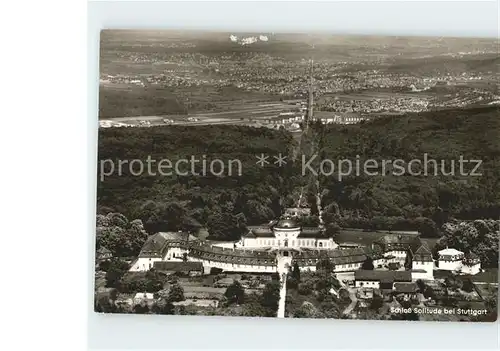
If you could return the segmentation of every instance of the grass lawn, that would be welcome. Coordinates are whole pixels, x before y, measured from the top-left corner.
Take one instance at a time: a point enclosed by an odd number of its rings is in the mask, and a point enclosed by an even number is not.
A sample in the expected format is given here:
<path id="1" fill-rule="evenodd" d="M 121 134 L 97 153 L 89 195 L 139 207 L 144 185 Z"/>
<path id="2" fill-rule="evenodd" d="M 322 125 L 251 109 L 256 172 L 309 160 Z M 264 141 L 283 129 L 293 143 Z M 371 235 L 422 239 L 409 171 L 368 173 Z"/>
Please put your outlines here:
<path id="1" fill-rule="evenodd" d="M 357 243 L 366 246 L 370 246 L 374 241 L 383 237 L 387 235 L 398 235 L 398 233 L 377 232 L 373 231 L 366 231 L 347 229 L 342 229 L 335 239 L 337 243 L 350 242 Z M 439 238 L 421 238 L 422 243 L 426 243 L 431 250 L 437 242 Z"/>
<path id="2" fill-rule="evenodd" d="M 474 282 L 496 283 L 498 283 L 498 268 L 493 268 L 489 269 L 485 269 L 485 271 L 471 277 Z"/>
<path id="3" fill-rule="evenodd" d="M 498 294 L 498 287 L 493 286 L 488 284 L 475 284 L 475 288 L 480 295 L 481 295 L 483 299 L 486 299 L 493 296 L 497 296 Z"/>
<path id="4" fill-rule="evenodd" d="M 314 298 L 313 293 L 307 296 L 299 294 L 296 289 L 287 289 L 287 293 L 286 297 L 285 304 L 286 315 L 292 317 L 297 310 L 301 307 L 304 302 L 309 302 L 318 308 L 318 301 Z"/>
<path id="5" fill-rule="evenodd" d="M 346 229 L 341 231 L 337 235 L 335 239 L 337 243 L 350 242 L 360 244 L 365 246 L 369 246 L 376 240 L 388 234 L 387 233 L 373 232 L 352 230 Z"/>

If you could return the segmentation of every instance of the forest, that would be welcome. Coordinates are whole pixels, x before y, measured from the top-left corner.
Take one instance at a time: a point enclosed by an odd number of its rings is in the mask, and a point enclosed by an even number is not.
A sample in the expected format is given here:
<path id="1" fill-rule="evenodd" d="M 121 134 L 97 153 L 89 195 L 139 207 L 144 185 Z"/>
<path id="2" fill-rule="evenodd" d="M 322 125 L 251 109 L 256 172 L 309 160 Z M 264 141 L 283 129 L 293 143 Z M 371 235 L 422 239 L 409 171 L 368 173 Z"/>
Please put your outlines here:
<path id="1" fill-rule="evenodd" d="M 316 127 L 321 138 L 320 159 L 345 159 L 376 160 L 380 166 L 382 160 L 424 160 L 424 156 L 437 161 L 437 166 L 429 162 L 427 174 L 417 175 L 393 175 L 389 167 L 384 173 L 379 169 L 378 175 L 373 176 L 352 174 L 339 181 L 336 176 L 319 176 L 322 201 L 326 214 L 347 226 L 376 229 L 405 229 L 416 229 L 415 224 L 424 223 L 426 227 L 440 228 L 447 221 L 453 219 L 471 220 L 484 218 L 495 219 L 500 218 L 500 124 L 498 107 L 491 107 L 437 111 L 374 119 L 357 125 Z M 481 160 L 480 176 L 465 175 L 472 171 L 472 164 L 464 164 L 464 172 L 460 172 L 458 161 L 462 157 L 466 160 Z M 445 163 L 444 173 L 441 166 L 441 160 Z"/>
<path id="2" fill-rule="evenodd" d="M 99 175 L 97 190 L 98 213 L 118 212 L 130 218 L 143 220 L 145 230 L 149 233 L 184 230 L 196 233 L 201 229 L 207 229 L 212 239 L 225 240 L 239 239 L 246 230 L 246 226 L 263 224 L 281 215 L 283 199 L 292 191 L 300 173 L 291 164 L 279 167 L 271 162 L 264 167 L 256 166 L 256 155 L 264 154 L 269 155 L 288 154 L 294 141 L 289 133 L 270 129 L 233 126 L 201 126 L 197 127 L 168 126 L 151 128 L 114 128 L 99 131 L 99 160 L 145 160 L 149 157 L 158 161 L 165 159 L 171 160 L 188 159 L 193 156 L 200 160 L 204 155 L 207 160 L 240 160 L 242 167 L 241 175 L 214 175 L 209 172 L 204 176 L 190 174 L 165 176 L 158 174 L 154 176 L 145 172 L 141 175 L 135 175 L 125 167 L 121 175 L 116 172 L 101 181 Z"/>
<path id="3" fill-rule="evenodd" d="M 449 161 L 460 159 L 481 160 L 481 176 L 473 176 L 432 174 L 417 176 L 384 174 L 376 176 L 356 175 L 344 176 L 341 182 L 334 176 L 319 176 L 319 188 L 326 227 L 355 227 L 370 230 L 419 230 L 425 238 L 443 236 L 443 224 L 453 220 L 498 219 L 500 215 L 500 123 L 498 117 L 498 107 L 479 108 L 437 111 L 393 117 L 379 118 L 356 125 L 313 125 L 317 139 L 319 159 L 345 159 L 404 160 L 421 159 L 425 153 L 432 159 Z M 285 207 L 291 206 L 304 183 L 298 160 L 279 167 L 271 163 L 262 168 L 256 165 L 256 155 L 291 155 L 296 144 L 290 133 L 283 130 L 237 126 L 214 126 L 171 126 L 148 128 L 113 128 L 100 130 L 98 161 L 109 159 L 116 160 L 175 159 L 206 155 L 207 159 L 241 160 L 243 172 L 241 176 L 189 175 L 183 176 L 133 175 L 126 168 L 121 175 L 114 174 L 101 181 L 98 174 L 98 214 L 120 213 L 131 219 L 141 220 L 147 233 L 183 230 L 206 235 L 215 240 L 238 240 L 248 225 L 260 225 L 281 215 Z M 314 191 L 306 188 L 309 205 L 315 202 Z"/>

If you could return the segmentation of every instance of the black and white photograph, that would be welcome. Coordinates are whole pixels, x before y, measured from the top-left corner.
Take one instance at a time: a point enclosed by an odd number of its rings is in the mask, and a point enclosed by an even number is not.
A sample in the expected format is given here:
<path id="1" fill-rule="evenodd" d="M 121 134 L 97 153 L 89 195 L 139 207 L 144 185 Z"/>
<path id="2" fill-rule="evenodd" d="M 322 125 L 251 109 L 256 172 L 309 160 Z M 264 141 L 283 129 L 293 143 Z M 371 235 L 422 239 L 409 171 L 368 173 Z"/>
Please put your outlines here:
<path id="1" fill-rule="evenodd" d="M 95 313 L 415 321 L 493 322 L 497 320 L 500 213 L 500 110 L 498 37 L 345 35 L 322 32 L 265 31 L 259 32 L 123 28 L 100 31 L 97 172 L 97 201 L 95 223 L 94 309 Z"/>

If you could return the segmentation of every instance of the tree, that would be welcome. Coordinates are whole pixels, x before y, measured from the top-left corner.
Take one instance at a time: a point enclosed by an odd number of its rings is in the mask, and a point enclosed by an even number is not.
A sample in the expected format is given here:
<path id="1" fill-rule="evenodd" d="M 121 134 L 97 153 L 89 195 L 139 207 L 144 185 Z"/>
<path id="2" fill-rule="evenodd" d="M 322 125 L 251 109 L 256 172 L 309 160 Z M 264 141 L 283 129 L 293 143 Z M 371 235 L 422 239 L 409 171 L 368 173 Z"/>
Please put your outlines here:
<path id="1" fill-rule="evenodd" d="M 211 267 L 210 271 L 210 275 L 217 275 L 222 273 L 223 271 L 222 269 L 215 267 Z"/>
<path id="2" fill-rule="evenodd" d="M 149 307 L 146 303 L 142 303 L 134 306 L 133 311 L 136 314 L 145 314 L 149 313 Z"/>
<path id="3" fill-rule="evenodd" d="M 162 299 L 155 303 L 152 307 L 151 312 L 155 314 L 171 315 L 175 314 L 175 306 L 169 301 L 164 300 Z"/>
<path id="4" fill-rule="evenodd" d="M 420 293 L 424 293 L 427 287 L 427 286 L 424 282 L 423 280 L 419 279 L 416 282 L 416 284 Z"/>
<path id="5" fill-rule="evenodd" d="M 195 306 L 187 306 L 182 305 L 178 306 L 178 311 L 179 315 L 195 315 L 197 314 L 195 309 L 193 307 Z"/>
<path id="6" fill-rule="evenodd" d="M 398 262 L 392 262 L 387 265 L 390 271 L 391 270 L 398 270 L 400 267 L 400 263 Z"/>
<path id="7" fill-rule="evenodd" d="M 110 266 L 110 260 L 106 260 L 99 263 L 99 269 L 105 272 L 107 272 Z"/>
<path id="8" fill-rule="evenodd" d="M 377 311 L 383 306 L 383 298 L 379 295 L 374 293 L 373 298 L 370 304 L 370 309 Z"/>
<path id="9" fill-rule="evenodd" d="M 335 238 L 339 233 L 341 229 L 339 225 L 336 223 L 327 223 L 325 227 L 325 234 L 330 238 Z"/>
<path id="10" fill-rule="evenodd" d="M 415 219 L 415 222 L 418 230 L 423 238 L 437 238 L 440 236 L 440 232 L 436 224 L 432 219 L 423 217 L 419 217 Z"/>
<path id="11" fill-rule="evenodd" d="M 110 296 L 105 295 L 103 296 L 95 296 L 94 303 L 94 308 L 95 312 L 104 313 L 116 313 L 117 311 L 116 305 L 114 300 L 111 299 Z"/>
<path id="12" fill-rule="evenodd" d="M 138 255 L 148 236 L 140 220 L 134 220 L 130 222 L 128 220 L 125 216 L 119 213 L 108 213 L 106 216 L 102 215 L 97 215 L 96 241 L 96 248 L 105 247 L 110 250 L 114 257 L 126 257 Z"/>
<path id="13" fill-rule="evenodd" d="M 462 290 L 469 293 L 473 291 L 474 289 L 474 285 L 471 279 L 469 278 L 464 280 L 462 286 Z"/>
<path id="14" fill-rule="evenodd" d="M 499 242 L 500 222 L 493 220 L 476 220 L 472 222 L 466 222 L 446 223 L 443 227 L 444 234 L 436 244 L 436 248 L 443 248 L 448 246 L 464 252 L 471 251 L 480 257 L 482 267 L 487 268 L 498 268 Z"/>
<path id="15" fill-rule="evenodd" d="M 294 262 L 292 272 L 292 276 L 298 284 L 300 281 L 300 270 L 299 266 L 297 262 Z"/>
<path id="16" fill-rule="evenodd" d="M 313 290 L 313 285 L 309 282 L 303 282 L 298 284 L 298 293 L 302 295 L 306 296 L 311 294 Z"/>
<path id="17" fill-rule="evenodd" d="M 246 218 L 244 214 L 240 213 L 235 214 L 233 211 L 234 209 L 231 204 L 227 204 L 221 210 L 213 213 L 207 218 L 207 227 L 211 238 L 221 240 L 231 240 L 240 239 L 242 235 L 248 232 L 246 225 Z"/>
<path id="18" fill-rule="evenodd" d="M 406 256 L 404 266 L 406 270 L 411 270 L 412 268 L 412 266 L 413 254 L 411 249 L 408 249 L 406 253 Z"/>
<path id="19" fill-rule="evenodd" d="M 373 259 L 371 257 L 367 257 L 365 261 L 363 263 L 361 267 L 362 270 L 373 270 L 374 268 Z"/>
<path id="20" fill-rule="evenodd" d="M 446 287 L 452 290 L 457 290 L 462 288 L 463 282 L 462 280 L 452 275 L 450 276 L 445 278 L 444 283 Z"/>
<path id="21" fill-rule="evenodd" d="M 128 271 L 129 267 L 128 263 L 122 260 L 118 259 L 111 259 L 108 269 L 105 276 L 106 284 L 107 287 L 118 288 L 120 281 L 124 274 Z"/>
<path id="22" fill-rule="evenodd" d="M 322 315 L 315 306 L 311 303 L 306 301 L 301 306 L 301 307 L 294 312 L 294 318 L 319 318 L 323 317 Z"/>
<path id="23" fill-rule="evenodd" d="M 239 281 L 234 281 L 232 284 L 227 287 L 225 294 L 224 294 L 227 299 L 228 303 L 231 304 L 235 303 L 238 304 L 243 304 L 245 299 L 245 292 Z"/>
<path id="24" fill-rule="evenodd" d="M 277 312 L 279 303 L 280 295 L 280 283 L 277 281 L 274 281 L 267 283 L 264 289 L 261 300 L 261 304 L 266 310 L 266 316 L 275 316 Z"/>
<path id="25" fill-rule="evenodd" d="M 328 274 L 334 272 L 335 268 L 334 262 L 327 258 L 326 258 L 319 260 L 317 264 L 316 265 L 316 270 L 319 271 L 323 272 Z"/>
<path id="26" fill-rule="evenodd" d="M 491 296 L 486 299 L 485 300 L 485 306 L 488 310 L 492 311 L 497 312 L 497 308 L 498 302 L 497 294 L 496 294 L 492 296 Z"/>
<path id="27" fill-rule="evenodd" d="M 177 283 L 173 283 L 175 284 L 172 284 L 169 291 L 168 300 L 171 302 L 177 302 L 182 301 L 185 299 L 184 296 L 184 289 Z"/>
<path id="28" fill-rule="evenodd" d="M 434 290 L 431 286 L 427 286 L 424 291 L 423 294 L 426 299 L 430 299 L 429 298 L 435 301 L 437 300 L 437 297 Z"/>
<path id="29" fill-rule="evenodd" d="M 109 291 L 109 299 L 114 302 L 113 303 L 117 300 L 118 296 L 118 292 L 116 288 L 114 288 Z"/>

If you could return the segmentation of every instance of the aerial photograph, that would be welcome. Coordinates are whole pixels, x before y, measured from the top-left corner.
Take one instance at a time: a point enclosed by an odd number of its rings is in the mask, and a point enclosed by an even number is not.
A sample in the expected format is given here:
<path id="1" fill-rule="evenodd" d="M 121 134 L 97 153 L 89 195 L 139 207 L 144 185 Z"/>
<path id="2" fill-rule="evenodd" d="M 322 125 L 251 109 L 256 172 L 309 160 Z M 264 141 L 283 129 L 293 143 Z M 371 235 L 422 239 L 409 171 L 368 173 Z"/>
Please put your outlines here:
<path id="1" fill-rule="evenodd" d="M 97 180 L 95 249 L 94 310 L 99 313 L 374 320 L 492 322 L 497 320 L 500 222 L 500 62 L 498 38 L 342 35 L 326 33 L 259 32 L 220 32 L 188 30 L 109 30 L 100 33 Z"/>

